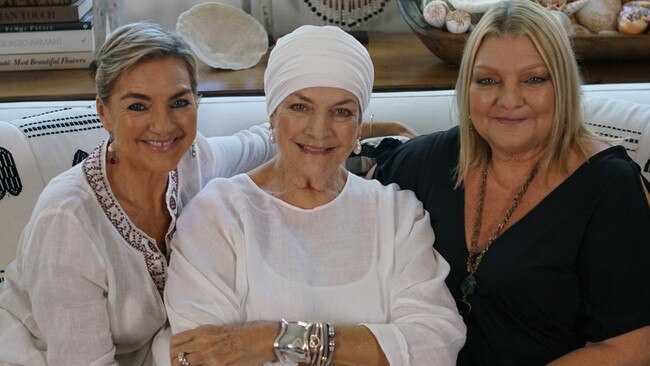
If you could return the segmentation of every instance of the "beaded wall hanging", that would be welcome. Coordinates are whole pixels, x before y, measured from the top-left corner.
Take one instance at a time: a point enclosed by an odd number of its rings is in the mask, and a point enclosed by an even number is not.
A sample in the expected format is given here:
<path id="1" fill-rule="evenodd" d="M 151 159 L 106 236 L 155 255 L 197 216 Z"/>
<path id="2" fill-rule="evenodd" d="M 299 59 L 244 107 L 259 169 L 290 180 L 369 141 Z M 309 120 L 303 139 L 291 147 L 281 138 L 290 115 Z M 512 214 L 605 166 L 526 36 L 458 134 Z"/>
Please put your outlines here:
<path id="1" fill-rule="evenodd" d="M 385 7 L 391 0 L 303 0 L 305 4 L 314 15 L 328 25 L 334 25 L 348 29 L 358 27 L 365 23 L 368 23 L 376 19 L 385 12 Z"/>

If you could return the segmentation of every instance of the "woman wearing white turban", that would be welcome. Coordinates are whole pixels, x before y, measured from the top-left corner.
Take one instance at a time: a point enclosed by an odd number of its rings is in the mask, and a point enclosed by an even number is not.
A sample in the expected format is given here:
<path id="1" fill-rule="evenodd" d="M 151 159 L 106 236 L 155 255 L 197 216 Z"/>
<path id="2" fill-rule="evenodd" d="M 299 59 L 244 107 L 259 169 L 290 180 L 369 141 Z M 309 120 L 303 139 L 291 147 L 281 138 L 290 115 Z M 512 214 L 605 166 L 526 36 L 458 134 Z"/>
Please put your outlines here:
<path id="1" fill-rule="evenodd" d="M 335 27 L 304 26 L 279 40 L 271 53 L 265 75 L 267 109 L 279 153 L 272 161 L 246 174 L 211 181 L 187 207 L 177 224 L 165 293 L 166 306 L 173 334 L 170 357 L 174 365 L 237 364 L 379 365 L 453 365 L 465 338 L 465 328 L 444 281 L 450 267 L 432 248 L 434 237 L 427 214 L 411 191 L 399 191 L 397 185 L 386 186 L 351 175 L 340 165 L 359 145 L 361 117 L 369 102 L 374 75 L 372 63 L 366 49 L 348 34 Z"/>

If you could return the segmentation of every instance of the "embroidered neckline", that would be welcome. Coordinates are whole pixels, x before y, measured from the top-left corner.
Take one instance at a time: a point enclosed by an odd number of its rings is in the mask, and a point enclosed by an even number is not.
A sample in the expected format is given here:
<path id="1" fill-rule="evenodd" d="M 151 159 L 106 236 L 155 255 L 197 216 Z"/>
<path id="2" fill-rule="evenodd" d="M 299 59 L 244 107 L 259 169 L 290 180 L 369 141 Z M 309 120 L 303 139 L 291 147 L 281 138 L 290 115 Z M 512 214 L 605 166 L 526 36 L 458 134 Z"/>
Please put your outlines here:
<path id="1" fill-rule="evenodd" d="M 108 182 L 105 166 L 106 141 L 93 150 L 83 162 L 83 170 L 86 180 L 90 186 L 107 218 L 125 241 L 143 255 L 149 274 L 161 297 L 164 289 L 167 275 L 167 260 L 155 243 L 148 235 L 134 225 L 128 217 L 113 194 Z M 176 168 L 169 173 L 168 187 L 166 195 L 168 208 L 172 217 L 171 227 L 166 236 L 168 243 L 175 232 L 175 223 L 178 216 L 178 172 Z"/>

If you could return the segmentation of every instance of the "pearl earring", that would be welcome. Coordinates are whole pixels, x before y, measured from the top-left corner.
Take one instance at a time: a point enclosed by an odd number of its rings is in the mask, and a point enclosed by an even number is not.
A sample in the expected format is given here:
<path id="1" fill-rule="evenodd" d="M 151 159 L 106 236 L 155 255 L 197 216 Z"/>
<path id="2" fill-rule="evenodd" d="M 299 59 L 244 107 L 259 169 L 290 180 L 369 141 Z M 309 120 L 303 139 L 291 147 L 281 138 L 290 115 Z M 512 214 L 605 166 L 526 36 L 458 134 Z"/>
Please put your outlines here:
<path id="1" fill-rule="evenodd" d="M 356 143 L 354 150 L 353 149 L 354 154 L 359 155 L 361 153 L 362 149 L 361 145 L 360 140 L 361 139 L 357 138 Z"/>
<path id="2" fill-rule="evenodd" d="M 275 143 L 276 142 L 276 138 L 274 129 L 273 127 L 269 127 L 270 132 L 269 135 L 269 140 L 271 143 Z"/>

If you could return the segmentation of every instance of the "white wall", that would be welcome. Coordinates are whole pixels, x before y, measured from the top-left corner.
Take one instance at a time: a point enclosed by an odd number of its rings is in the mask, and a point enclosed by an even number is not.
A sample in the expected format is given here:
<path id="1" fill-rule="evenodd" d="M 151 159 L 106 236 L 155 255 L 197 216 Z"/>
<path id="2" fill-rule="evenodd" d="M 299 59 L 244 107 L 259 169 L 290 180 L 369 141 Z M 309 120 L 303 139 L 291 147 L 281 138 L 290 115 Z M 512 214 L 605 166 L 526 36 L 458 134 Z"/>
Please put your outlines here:
<path id="1" fill-rule="evenodd" d="M 179 14 L 197 4 L 207 2 L 203 0 L 124 0 L 124 21 L 128 23 L 140 20 L 153 20 L 168 29 L 175 29 L 176 20 Z M 271 0 L 273 8 L 273 36 L 279 36 L 288 33 L 299 26 L 307 24 L 323 25 L 322 21 L 318 20 L 311 12 L 303 0 Z M 386 7 L 385 14 L 368 25 L 364 24 L 359 30 L 396 33 L 411 32 L 397 7 L 396 1 L 392 0 Z M 259 11 L 260 0 L 251 0 L 254 15 L 261 22 Z M 219 2 L 241 8 L 241 0 L 220 0 Z"/>

